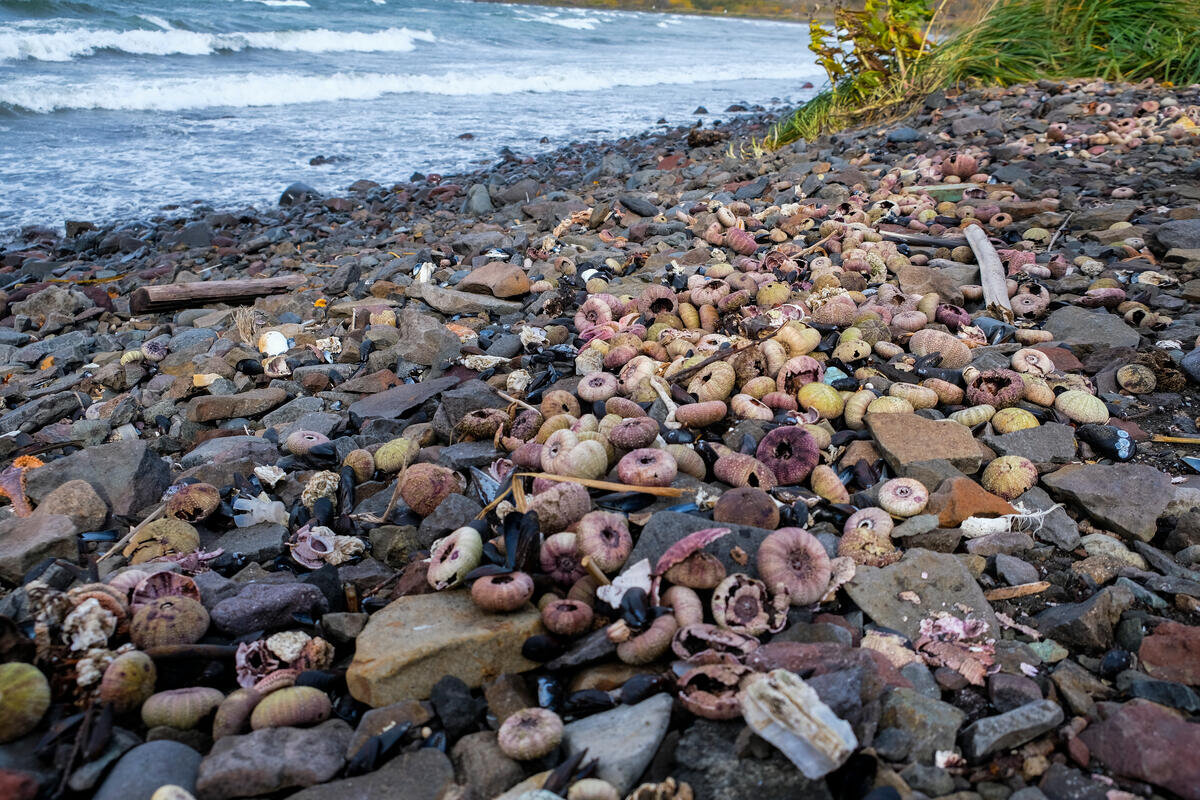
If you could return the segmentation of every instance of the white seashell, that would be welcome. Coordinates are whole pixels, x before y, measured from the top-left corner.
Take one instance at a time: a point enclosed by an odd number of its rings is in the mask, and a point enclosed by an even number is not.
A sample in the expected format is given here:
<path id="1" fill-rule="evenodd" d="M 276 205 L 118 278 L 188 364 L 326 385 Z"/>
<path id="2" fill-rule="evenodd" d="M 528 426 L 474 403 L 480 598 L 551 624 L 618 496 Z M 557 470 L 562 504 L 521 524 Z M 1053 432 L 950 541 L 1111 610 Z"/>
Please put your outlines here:
<path id="1" fill-rule="evenodd" d="M 280 355 L 287 352 L 289 348 L 287 337 L 278 331 L 267 331 L 260 335 L 257 342 L 257 347 L 262 354 L 268 357 Z"/>
<path id="2" fill-rule="evenodd" d="M 965 537 L 969 539 L 978 538 L 990 534 L 1008 532 L 1011 526 L 1011 520 L 1006 516 L 992 518 L 976 517 L 972 516 L 964 520 L 960 525 L 960 529 Z"/>
<path id="3" fill-rule="evenodd" d="M 516 394 L 520 394 L 524 392 L 532 382 L 532 376 L 527 370 L 519 369 L 512 372 L 507 376 L 506 383 L 506 388 L 509 393 Z"/>
<path id="4" fill-rule="evenodd" d="M 801 678 L 786 670 L 773 670 L 751 684 L 741 695 L 743 718 L 753 730 L 780 750 L 811 780 L 819 779 L 841 765 L 859 744 L 850 724 L 839 718 Z"/>
<path id="5" fill-rule="evenodd" d="M 595 348 L 587 347 L 580 351 L 575 360 L 576 375 L 585 376 L 598 372 L 603 371 L 604 354 Z"/>

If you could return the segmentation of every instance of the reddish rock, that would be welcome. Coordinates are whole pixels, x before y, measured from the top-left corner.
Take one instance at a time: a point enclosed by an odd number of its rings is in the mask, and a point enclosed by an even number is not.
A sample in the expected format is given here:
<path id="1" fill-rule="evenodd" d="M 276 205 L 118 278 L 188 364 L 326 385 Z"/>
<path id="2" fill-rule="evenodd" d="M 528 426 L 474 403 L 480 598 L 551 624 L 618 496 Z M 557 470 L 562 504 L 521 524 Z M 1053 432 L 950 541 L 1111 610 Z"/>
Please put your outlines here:
<path id="1" fill-rule="evenodd" d="M 876 448 L 894 471 L 904 475 L 907 468 L 930 461 L 944 460 L 965 473 L 975 473 L 979 468 L 983 459 L 980 446 L 967 427 L 949 420 L 930 420 L 914 414 L 898 413 L 872 413 L 866 415 L 866 423 L 875 441 Z"/>
<path id="2" fill-rule="evenodd" d="M 939 515 L 939 526 L 943 528 L 956 528 L 966 519 L 971 516 L 992 517 L 1016 513 L 1016 509 L 1005 500 L 988 492 L 971 478 L 961 477 L 944 480 L 930 498 L 925 512 Z"/>
<path id="3" fill-rule="evenodd" d="M 1049 345 L 1035 345 L 1033 349 L 1039 350 L 1047 355 L 1058 370 L 1063 371 L 1077 371 L 1083 369 L 1083 365 L 1075 355 L 1068 349 L 1061 347 Z"/>
<path id="4" fill-rule="evenodd" d="M 1200 685 L 1200 627 L 1187 626 L 1174 622 L 1164 622 L 1157 627 L 1152 634 L 1143 639 L 1138 654 L 1146 672 L 1154 678 L 1192 685 Z"/>
<path id="5" fill-rule="evenodd" d="M 492 262 L 474 270 L 459 283 L 457 288 L 470 292 L 485 292 L 499 298 L 515 297 L 527 293 L 531 284 L 525 271 L 519 266 L 504 262 Z"/>
<path id="6" fill-rule="evenodd" d="M 1185 800 L 1200 800 L 1200 760 L 1194 756 L 1200 749 L 1200 724 L 1185 722 L 1178 713 L 1148 701 L 1136 699 L 1121 706 L 1102 722 L 1090 725 L 1078 736 L 1090 750 L 1091 756 L 1116 775 L 1148 782 L 1176 793 Z"/>
<path id="7" fill-rule="evenodd" d="M 196 397 L 189 401 L 186 412 L 188 420 L 194 422 L 206 422 L 243 417 L 254 417 L 269 411 L 285 402 L 288 398 L 287 394 L 282 388 L 268 387 L 229 395 L 212 395 Z"/>
<path id="8" fill-rule="evenodd" d="M 0 796 L 9 800 L 34 800 L 38 791 L 38 786 L 34 777 L 27 773 L 15 770 L 5 769 L 0 769 Z"/>

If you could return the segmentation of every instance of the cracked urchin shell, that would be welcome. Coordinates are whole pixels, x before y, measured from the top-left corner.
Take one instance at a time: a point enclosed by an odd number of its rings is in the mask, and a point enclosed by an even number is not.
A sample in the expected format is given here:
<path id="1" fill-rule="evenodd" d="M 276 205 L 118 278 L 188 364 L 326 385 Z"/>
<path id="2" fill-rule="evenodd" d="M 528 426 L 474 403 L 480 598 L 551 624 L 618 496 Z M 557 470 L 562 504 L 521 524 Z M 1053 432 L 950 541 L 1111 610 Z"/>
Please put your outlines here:
<path id="1" fill-rule="evenodd" d="M 121 714 L 141 708 L 146 699 L 154 693 L 155 682 L 158 678 L 158 673 L 150 657 L 139 650 L 132 650 L 115 657 L 108 665 L 100 682 L 100 699 L 102 703 L 113 703 L 113 710 Z"/>
<path id="2" fill-rule="evenodd" d="M 808 605 L 819 601 L 828 587 L 832 573 L 829 556 L 821 544 L 811 533 L 799 528 L 783 528 L 768 535 L 758 549 L 756 565 L 763 582 L 774 591 L 785 590 L 793 605 Z"/>
<path id="3" fill-rule="evenodd" d="M 788 485 L 801 483 L 812 471 L 819 461 L 819 449 L 816 441 L 804 428 L 797 426 L 782 426 L 768 432 L 759 443 L 756 452 L 757 459 L 772 472 L 780 484 Z"/>
<path id="4" fill-rule="evenodd" d="M 877 567 L 885 567 L 899 560 L 902 554 L 893 543 L 888 535 L 878 530 L 859 525 L 845 533 L 838 542 L 838 557 L 850 558 L 857 565 Z"/>
<path id="5" fill-rule="evenodd" d="M 563 530 L 584 516 L 591 508 L 591 500 L 587 489 L 579 484 L 563 482 L 535 495 L 529 500 L 528 511 L 538 513 L 539 521 L 543 530 Z"/>
<path id="6" fill-rule="evenodd" d="M 668 613 L 654 619 L 648 628 L 639 634 L 617 645 L 617 655 L 625 664 L 638 665 L 647 664 L 656 660 L 667 652 L 678 626 L 674 615 Z"/>
<path id="7" fill-rule="evenodd" d="M 1024 392 L 1024 383 L 1019 373 L 1008 369 L 993 369 L 980 372 L 967 383 L 966 392 L 967 399 L 974 405 L 989 405 L 999 410 L 1017 405 L 1022 399 Z"/>
<path id="8" fill-rule="evenodd" d="M 715 588 L 726 576 L 726 567 L 715 555 L 704 552 L 695 552 L 669 567 L 662 576 L 670 583 L 693 589 L 702 590 Z"/>
<path id="9" fill-rule="evenodd" d="M 1036 466 L 1029 459 L 1019 456 L 1000 456 L 991 461 L 984 470 L 980 480 L 981 485 L 988 491 L 1008 501 L 1014 500 L 1037 483 L 1038 473 Z"/>
<path id="10" fill-rule="evenodd" d="M 209 483 L 180 484 L 166 502 L 165 512 L 168 516 L 190 522 L 202 521 L 214 513 L 220 504 L 220 491 Z"/>
<path id="11" fill-rule="evenodd" d="M 567 414 L 573 417 L 579 417 L 581 409 L 577 398 L 569 392 L 559 389 L 546 392 L 540 405 L 539 411 L 546 420 L 561 414 Z"/>
<path id="12" fill-rule="evenodd" d="M 928 502 L 929 494 L 925 486 L 915 479 L 909 478 L 894 478 L 883 483 L 878 492 L 878 506 L 889 514 L 895 517 L 907 518 L 921 513 Z"/>
<path id="13" fill-rule="evenodd" d="M 129 541 L 123 552 L 130 564 L 140 564 L 150 560 L 170 555 L 190 553 L 198 549 L 200 542 L 197 529 L 184 520 L 164 516 L 147 524 Z"/>
<path id="14" fill-rule="evenodd" d="M 776 584 L 776 593 L 773 601 L 769 596 L 766 584 L 743 573 L 735 573 L 726 577 L 714 590 L 712 600 L 713 617 L 718 626 L 751 636 L 758 636 L 768 632 L 779 632 L 787 622 L 787 606 L 791 603 L 784 583 Z"/>
<path id="15" fill-rule="evenodd" d="M 681 703 L 687 710 L 700 717 L 716 720 L 729 720 L 741 717 L 741 703 L 738 694 L 739 684 L 742 678 L 749 673 L 749 669 L 737 664 L 716 663 L 694 667 L 678 679 L 678 696 Z"/>
<path id="16" fill-rule="evenodd" d="M 602 298 L 592 296 L 580 305 L 574 317 L 574 324 L 577 331 L 581 332 L 590 327 L 607 323 L 613 321 L 613 310 Z"/>
<path id="17" fill-rule="evenodd" d="M 205 687 L 190 687 L 160 692 L 152 695 L 142 704 L 141 715 L 143 723 L 148 727 L 167 726 L 183 730 L 194 728 L 224 700 L 224 694 L 216 689 Z"/>
<path id="18" fill-rule="evenodd" d="M 12 662 L 0 665 L 0 743 L 10 742 L 23 736 L 35 729 L 50 706 L 51 694 L 49 683 L 41 671 L 31 664 Z"/>
<path id="19" fill-rule="evenodd" d="M 642 448 L 627 453 L 617 464 L 617 471 L 620 482 L 637 486 L 659 487 L 670 486 L 676 476 L 678 468 L 673 456 L 665 450 Z"/>
<path id="20" fill-rule="evenodd" d="M 509 420 L 507 413 L 500 409 L 478 409 L 467 413 L 455 426 L 455 433 L 460 440 L 471 441 L 490 440 Z"/>
<path id="21" fill-rule="evenodd" d="M 427 582 L 436 590 L 442 590 L 456 586 L 462 583 L 468 573 L 477 567 L 482 557 L 483 547 L 481 536 L 475 528 L 465 525 L 435 543 L 431 549 L 430 561 L 427 573 Z"/>
<path id="22" fill-rule="evenodd" d="M 322 690 L 309 686 L 291 686 L 271 693 L 261 699 L 255 706 L 250 717 L 251 730 L 279 727 L 294 727 L 314 725 L 327 720 L 332 712 L 332 705 L 328 696 Z"/>
<path id="23" fill-rule="evenodd" d="M 858 510 L 848 517 L 843 527 L 843 535 L 857 528 L 866 528 L 876 531 L 885 536 L 889 536 L 894 526 L 894 522 L 890 514 L 881 508 L 877 507 L 869 507 Z"/>
<path id="24" fill-rule="evenodd" d="M 680 658 L 695 663 L 695 659 L 706 659 L 711 655 L 730 655 L 740 660 L 759 647 L 759 642 L 756 638 L 714 625 L 701 622 L 679 627 L 672 641 L 672 651 Z"/>
<path id="25" fill-rule="evenodd" d="M 766 490 L 775 488 L 778 484 L 778 479 L 770 468 L 753 456 L 734 452 L 719 457 L 713 465 L 714 476 L 733 487 L 757 487 Z"/>
<path id="26" fill-rule="evenodd" d="M 713 518 L 714 522 L 742 525 L 773 531 L 779 524 L 780 514 L 777 504 L 764 490 L 756 487 L 739 487 L 726 492 L 718 499 L 713 509 Z"/>
<path id="27" fill-rule="evenodd" d="M 144 605 L 163 597 L 187 597 L 198 602 L 202 601 L 201 593 L 194 579 L 182 574 L 165 570 L 147 575 L 129 592 L 129 605 L 135 614 Z"/>
<path id="28" fill-rule="evenodd" d="M 526 761 L 543 757 L 554 751 L 561 742 L 564 728 L 561 718 L 550 709 L 529 707 L 522 709 L 510 715 L 501 726 L 497 734 L 497 743 L 504 754 L 518 761 Z"/>
<path id="29" fill-rule="evenodd" d="M 645 288 L 637 301 L 637 307 L 641 314 L 653 317 L 663 313 L 672 314 L 678 314 L 678 301 L 675 291 L 669 287 L 661 285 L 652 285 Z"/>
<path id="30" fill-rule="evenodd" d="M 461 486 L 457 473 L 447 468 L 434 464 L 420 463 L 407 467 L 400 486 L 400 493 L 405 502 L 414 512 L 423 517 L 430 515 L 446 497 L 461 490 Z"/>
<path id="31" fill-rule="evenodd" d="M 200 602 L 185 596 L 165 596 L 148 602 L 139 609 L 130 623 L 129 635 L 133 644 L 142 650 L 157 646 L 191 644 L 199 641 L 207 631 L 210 620 L 208 612 Z"/>
<path id="32" fill-rule="evenodd" d="M 699 402 L 724 401 L 732 394 L 736 381 L 736 374 L 733 366 L 723 361 L 717 361 L 702 368 L 690 381 L 687 388 L 688 393 L 696 397 Z"/>
<path id="33" fill-rule="evenodd" d="M 620 514 L 602 511 L 592 511 L 582 517 L 576 526 L 577 545 L 581 553 L 590 559 L 593 564 L 603 572 L 608 573 L 615 572 L 624 564 L 630 554 L 633 545 L 626 518 Z"/>
<path id="34" fill-rule="evenodd" d="M 535 589 L 533 579 L 524 572 L 515 571 L 510 573 L 483 576 L 474 581 L 470 591 L 472 599 L 479 608 L 485 611 L 495 613 L 506 613 L 522 608 L 532 597 Z"/>

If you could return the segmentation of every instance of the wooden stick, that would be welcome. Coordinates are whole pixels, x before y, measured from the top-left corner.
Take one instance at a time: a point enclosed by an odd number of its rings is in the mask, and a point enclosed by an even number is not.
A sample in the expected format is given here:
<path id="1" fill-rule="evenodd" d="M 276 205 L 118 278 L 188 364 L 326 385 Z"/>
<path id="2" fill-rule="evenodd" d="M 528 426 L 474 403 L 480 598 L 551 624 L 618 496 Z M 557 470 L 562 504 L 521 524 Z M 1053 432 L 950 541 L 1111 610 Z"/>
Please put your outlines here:
<path id="1" fill-rule="evenodd" d="M 951 248 L 968 244 L 967 239 L 936 237 L 923 234 L 912 234 L 881 230 L 880 234 L 886 240 L 905 244 L 926 246 Z"/>
<path id="2" fill-rule="evenodd" d="M 1196 445 L 1200 445 L 1200 438 L 1190 437 L 1184 437 L 1161 435 L 1155 435 L 1151 437 L 1151 441 L 1158 443 L 1189 444 Z"/>
<path id="3" fill-rule="evenodd" d="M 983 229 L 976 225 L 970 225 L 964 231 L 970 246 L 975 255 L 980 271 L 980 280 L 983 288 L 985 304 L 989 306 L 996 305 L 1008 311 L 1011 316 L 1012 310 L 1008 292 L 1006 272 L 998 254 L 987 238 Z"/>
<path id="4" fill-rule="evenodd" d="M 292 274 L 262 279 L 239 279 L 220 281 L 201 281 L 189 283 L 138 287 L 130 297 L 130 310 L 135 314 L 218 302 L 237 303 L 249 301 L 261 296 L 284 292 L 307 282 L 307 276 Z"/>
<path id="5" fill-rule="evenodd" d="M 695 490 L 670 487 L 658 487 L 640 486 L 615 482 L 571 477 L 542 473 L 528 473 L 519 473 L 513 477 L 526 477 L 541 478 L 552 481 L 577 483 L 586 487 L 619 492 L 637 492 L 666 497 L 679 497 L 688 492 Z"/>
<path id="6" fill-rule="evenodd" d="M 1038 582 L 998 588 L 985 592 L 985 597 L 989 602 L 1017 598 L 1039 593 L 1049 588 L 1051 584 L 1046 581 Z"/>

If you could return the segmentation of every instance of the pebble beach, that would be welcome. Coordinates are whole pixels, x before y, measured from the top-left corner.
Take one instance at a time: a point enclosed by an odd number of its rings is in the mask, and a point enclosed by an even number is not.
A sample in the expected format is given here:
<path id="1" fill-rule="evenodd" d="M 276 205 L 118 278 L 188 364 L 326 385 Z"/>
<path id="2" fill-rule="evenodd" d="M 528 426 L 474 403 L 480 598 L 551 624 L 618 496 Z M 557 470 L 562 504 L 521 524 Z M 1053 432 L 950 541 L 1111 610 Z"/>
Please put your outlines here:
<path id="1" fill-rule="evenodd" d="M 1200 460 L 1200 309 L 1200 88 L 1085 81 L 935 93 L 908 119 L 763 151 L 773 115 L 761 107 L 731 107 L 690 124 L 528 156 L 511 150 L 477 171 L 353 183 L 331 192 L 296 182 L 272 204 L 24 230 L 0 255 L 0 796 L 156 800 L 403 798 L 414 800 L 705 800 L 723 798 L 1090 800 L 1200 797 Z"/>

